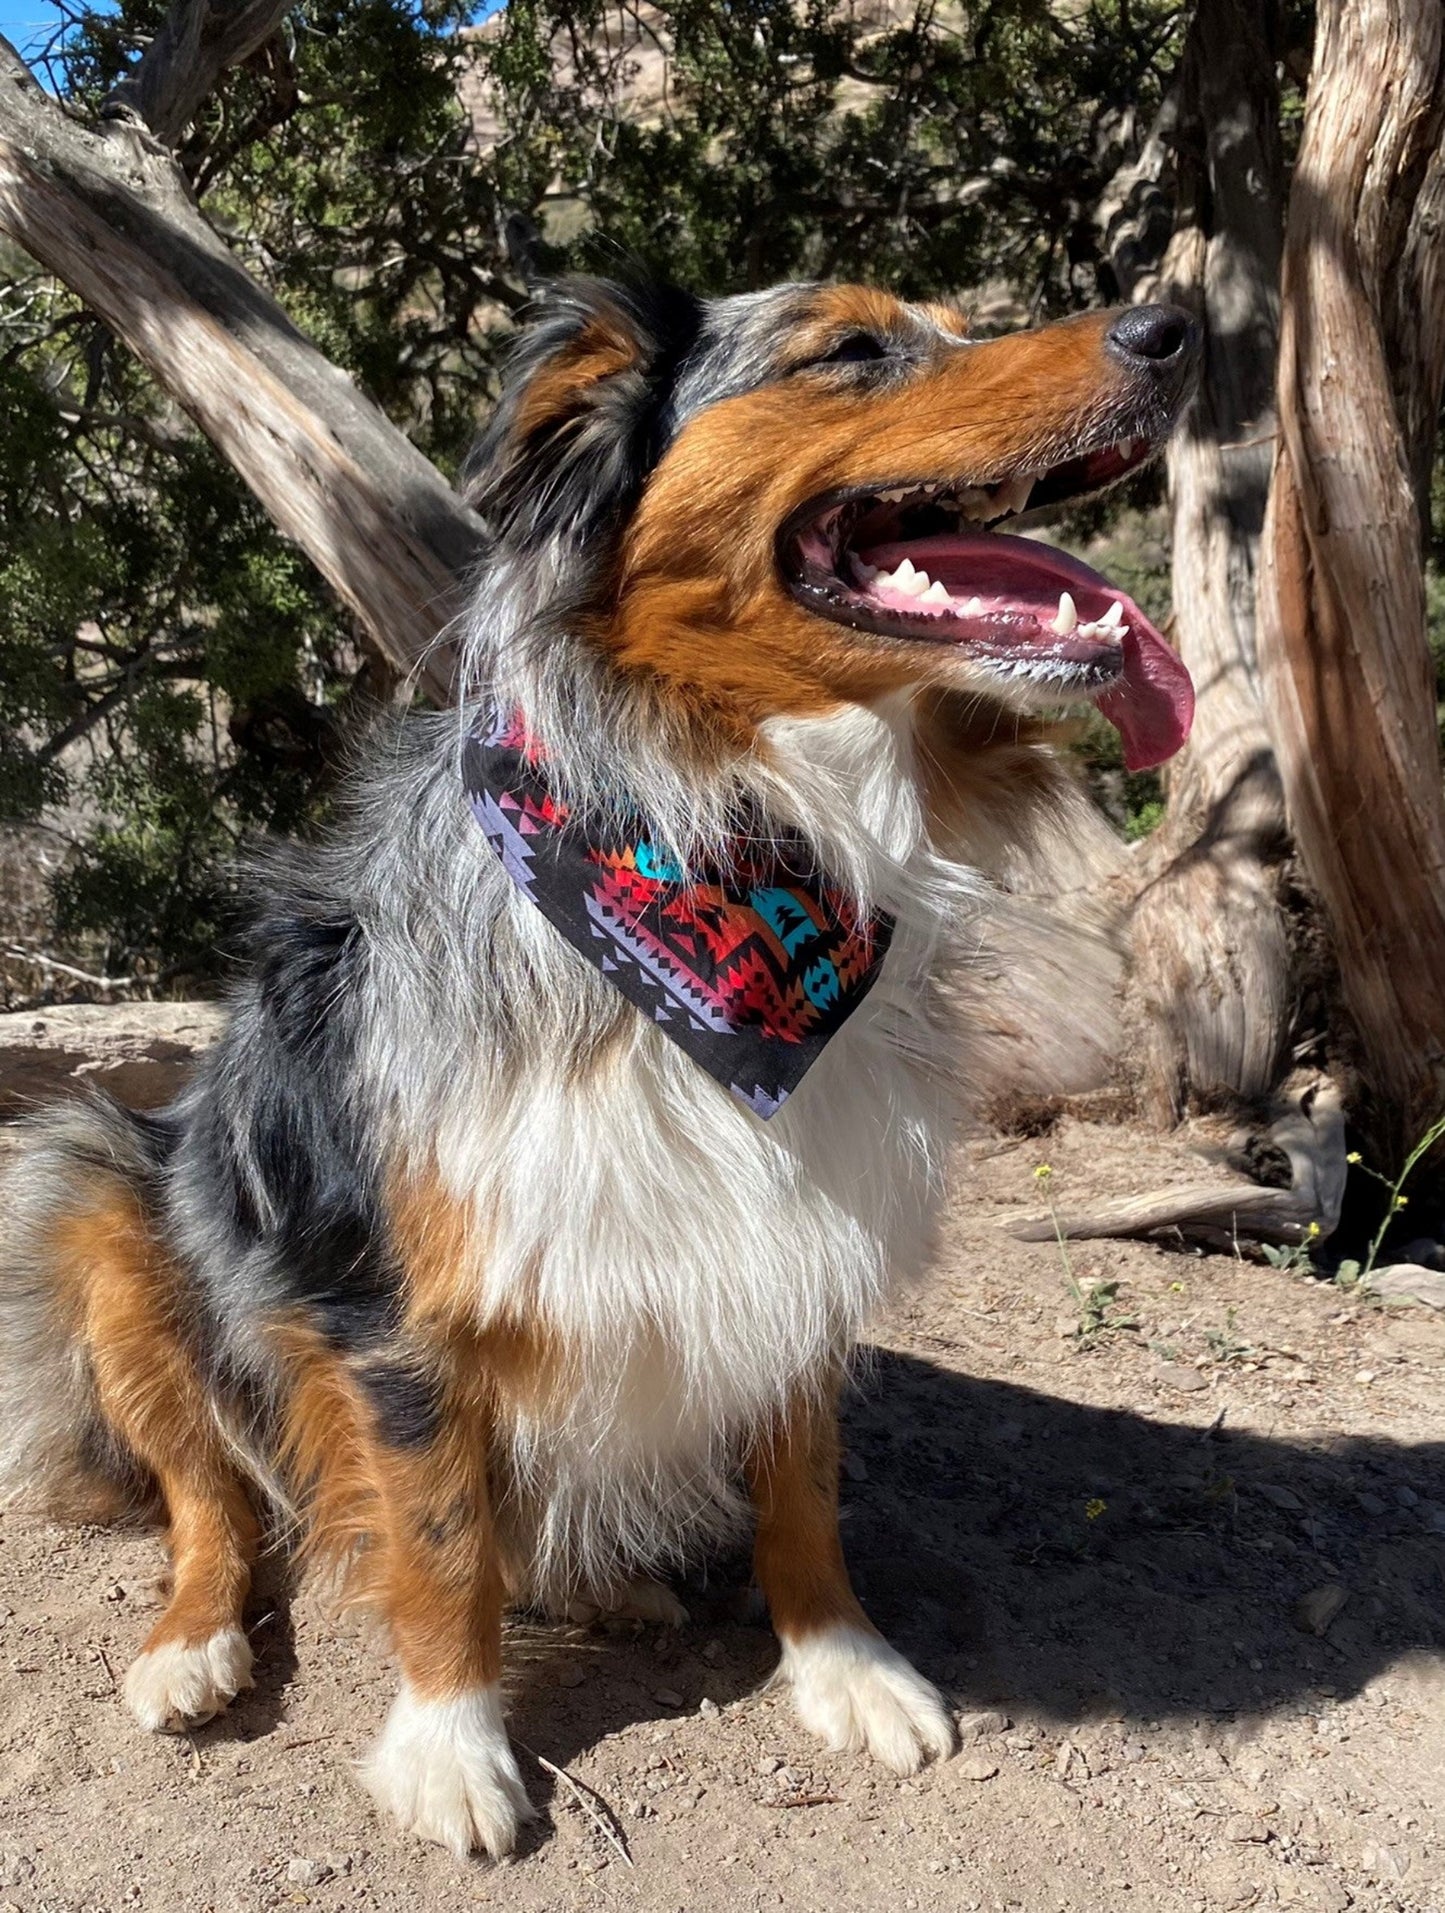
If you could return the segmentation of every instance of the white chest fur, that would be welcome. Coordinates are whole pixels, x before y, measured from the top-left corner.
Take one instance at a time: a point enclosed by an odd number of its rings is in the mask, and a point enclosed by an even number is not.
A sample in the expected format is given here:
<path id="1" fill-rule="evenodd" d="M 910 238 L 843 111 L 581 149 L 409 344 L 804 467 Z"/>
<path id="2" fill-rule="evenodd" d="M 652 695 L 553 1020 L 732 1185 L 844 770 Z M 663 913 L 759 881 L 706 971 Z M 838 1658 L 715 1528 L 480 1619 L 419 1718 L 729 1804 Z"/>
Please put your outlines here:
<path id="1" fill-rule="evenodd" d="M 892 1285 L 920 1270 L 954 1116 L 927 1010 L 930 979 L 946 956 L 947 924 L 971 890 L 966 874 L 937 865 L 925 852 L 910 762 L 906 708 L 773 727 L 765 789 L 770 801 L 898 918 L 880 980 L 777 1115 L 764 1124 L 640 1016 L 600 1067 L 578 1074 L 537 1055 L 477 1126 L 474 1105 L 438 1138 L 439 1167 L 454 1196 L 473 1205 L 486 1262 L 477 1275 L 480 1317 L 538 1320 L 568 1353 L 569 1385 L 543 1414 L 519 1408 L 512 1432 L 514 1486 L 541 1581 L 606 1578 L 601 1557 L 637 1559 L 681 1552 L 688 1530 L 726 1499 L 725 1478 L 741 1439 L 846 1350 Z M 555 933 L 519 898 L 541 964 L 557 958 Z"/>

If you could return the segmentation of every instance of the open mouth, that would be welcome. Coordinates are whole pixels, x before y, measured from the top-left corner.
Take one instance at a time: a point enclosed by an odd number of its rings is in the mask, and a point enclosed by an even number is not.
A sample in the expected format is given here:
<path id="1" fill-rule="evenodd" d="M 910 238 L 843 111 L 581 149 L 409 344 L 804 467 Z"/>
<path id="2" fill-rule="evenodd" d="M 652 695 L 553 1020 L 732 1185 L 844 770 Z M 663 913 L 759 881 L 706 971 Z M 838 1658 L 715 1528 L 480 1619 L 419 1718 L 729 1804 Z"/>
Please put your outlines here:
<path id="1" fill-rule="evenodd" d="M 1091 698 L 1121 733 L 1127 767 L 1141 770 L 1171 757 L 1187 739 L 1193 712 L 1193 686 L 1181 661 L 1133 600 L 1080 560 L 1043 543 L 997 530 L 1006 521 L 1026 526 L 1051 508 L 1098 494 L 1148 463 L 1160 447 L 1149 438 L 1129 437 L 1098 446 L 1043 471 L 1010 473 L 984 484 L 918 480 L 831 492 L 794 511 L 779 535 L 780 563 L 789 591 L 806 609 L 840 624 L 888 638 L 958 647 L 1005 685 L 1063 699 Z"/>

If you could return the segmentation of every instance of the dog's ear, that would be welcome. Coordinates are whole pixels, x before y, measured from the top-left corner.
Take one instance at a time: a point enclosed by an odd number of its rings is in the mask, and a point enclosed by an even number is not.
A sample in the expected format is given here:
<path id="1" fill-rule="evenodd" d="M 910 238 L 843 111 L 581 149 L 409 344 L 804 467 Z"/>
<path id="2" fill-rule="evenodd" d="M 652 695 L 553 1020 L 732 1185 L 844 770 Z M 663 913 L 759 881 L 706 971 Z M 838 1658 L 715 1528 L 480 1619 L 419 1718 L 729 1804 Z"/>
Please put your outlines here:
<path id="1" fill-rule="evenodd" d="M 501 546 L 533 551 L 556 538 L 591 541 L 625 520 L 662 448 L 671 393 L 679 369 L 697 336 L 701 307 L 693 297 L 670 287 L 634 287 L 600 279 L 572 278 L 555 284 L 513 354 L 497 407 L 467 462 L 462 481 L 464 494 Z"/>

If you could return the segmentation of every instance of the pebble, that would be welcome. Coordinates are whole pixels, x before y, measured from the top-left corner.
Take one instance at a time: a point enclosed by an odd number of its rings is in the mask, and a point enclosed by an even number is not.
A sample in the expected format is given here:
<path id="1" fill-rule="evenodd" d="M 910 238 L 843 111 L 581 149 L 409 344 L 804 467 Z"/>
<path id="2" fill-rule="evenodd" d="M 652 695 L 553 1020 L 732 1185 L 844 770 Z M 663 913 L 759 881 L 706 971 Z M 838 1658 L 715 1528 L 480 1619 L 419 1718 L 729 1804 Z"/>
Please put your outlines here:
<path id="1" fill-rule="evenodd" d="M 1387 1846 L 1366 1846 L 1361 1852 L 1361 1866 L 1364 1871 L 1384 1880 L 1399 1880 L 1404 1878 L 1410 1865 L 1409 1857 Z"/>
<path id="2" fill-rule="evenodd" d="M 957 1718 L 957 1731 L 961 1743 L 967 1744 L 1006 1732 L 1012 1724 L 1007 1714 L 995 1709 L 964 1713 Z"/>
<path id="3" fill-rule="evenodd" d="M 1309 1592 L 1297 1602 L 1293 1612 L 1296 1625 L 1304 1631 L 1320 1637 L 1324 1636 L 1348 1599 L 1348 1590 L 1337 1584 L 1326 1584 Z"/>
<path id="4" fill-rule="evenodd" d="M 1263 1843 L 1269 1839 L 1269 1830 L 1259 1819 L 1247 1814 L 1236 1814 L 1228 1817 L 1224 1822 L 1223 1833 L 1226 1840 L 1238 1844 Z"/>
<path id="5" fill-rule="evenodd" d="M 704 1697 L 700 1702 L 698 1710 L 699 1714 L 706 1718 L 718 1718 L 720 1711 L 718 1704 L 710 1698 Z"/>
<path id="6" fill-rule="evenodd" d="M 702 1659 L 710 1665 L 716 1666 L 724 1659 L 724 1649 L 720 1641 L 712 1639 L 705 1644 L 701 1651 Z"/>
<path id="7" fill-rule="evenodd" d="M 102 1597 L 105 1601 L 113 1603 L 123 1601 L 126 1597 L 126 1589 L 120 1582 L 114 1582 L 106 1588 Z"/>
<path id="8" fill-rule="evenodd" d="M 288 1863 L 286 1873 L 288 1883 L 303 1887 L 315 1887 L 332 1877 L 333 1868 L 323 1860 L 305 1856 L 297 1856 Z"/>
<path id="9" fill-rule="evenodd" d="M 1156 1381 L 1179 1392 L 1196 1392 L 1206 1389 L 1208 1385 L 1207 1378 L 1194 1368 L 1163 1361 L 1153 1365 L 1152 1374 Z"/>
<path id="10" fill-rule="evenodd" d="M 580 1687 L 585 1679 L 584 1670 L 574 1662 L 563 1662 L 555 1669 L 554 1680 L 557 1686 L 570 1689 Z"/>
<path id="11" fill-rule="evenodd" d="M 1255 1485 L 1255 1492 L 1272 1505 L 1282 1510 L 1290 1512 L 1302 1512 L 1305 1505 L 1299 1497 L 1288 1489 L 1270 1484 L 1259 1483 Z"/>
<path id="12" fill-rule="evenodd" d="M 1398 1485 L 1394 1492 L 1396 1501 L 1399 1506 L 1409 1509 L 1417 1506 L 1420 1498 L 1408 1485 Z"/>
<path id="13" fill-rule="evenodd" d="M 997 1776 L 999 1768 L 997 1763 L 978 1756 L 959 1759 L 955 1764 L 955 1770 L 960 1778 L 974 1782 L 985 1782 Z"/>
<path id="14" fill-rule="evenodd" d="M 1386 1514 L 1388 1505 L 1382 1497 L 1367 1491 L 1361 1491 L 1356 1496 L 1357 1502 L 1363 1512 L 1372 1517 L 1379 1517 Z"/>
<path id="15" fill-rule="evenodd" d="M 652 1692 L 652 1698 L 661 1705 L 674 1708 L 680 1708 L 685 1704 L 683 1695 L 672 1689 L 664 1687 L 657 1687 Z"/>
<path id="16" fill-rule="evenodd" d="M 841 1459 L 841 1470 L 845 1478 L 852 1482 L 862 1483 L 868 1481 L 869 1475 L 866 1463 L 862 1457 L 851 1450 L 846 1450 Z"/>
<path id="17" fill-rule="evenodd" d="M 758 1759 L 756 1766 L 757 1773 L 762 1776 L 769 1776 L 776 1773 L 783 1765 L 782 1760 L 775 1756 L 765 1756 Z"/>

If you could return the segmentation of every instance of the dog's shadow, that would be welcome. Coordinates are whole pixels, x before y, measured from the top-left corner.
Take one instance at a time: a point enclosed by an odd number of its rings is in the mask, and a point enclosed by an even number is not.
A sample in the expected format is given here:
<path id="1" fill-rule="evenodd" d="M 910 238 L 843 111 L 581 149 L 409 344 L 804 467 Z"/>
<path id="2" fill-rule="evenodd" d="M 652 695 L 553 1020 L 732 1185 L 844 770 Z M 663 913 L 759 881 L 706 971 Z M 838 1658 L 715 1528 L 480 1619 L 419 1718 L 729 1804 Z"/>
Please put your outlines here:
<path id="1" fill-rule="evenodd" d="M 1322 1691 L 1347 1697 L 1411 1652 L 1445 1647 L 1445 1441 L 1410 1446 L 1362 1435 L 1325 1446 L 1153 1421 L 1142 1413 L 1085 1406 L 1004 1382 L 969 1378 L 902 1354 L 878 1353 L 845 1406 L 844 1537 L 855 1586 L 876 1623 L 961 1708 L 993 1706 L 1064 1726 L 1107 1714 L 1129 1720 L 1256 1715 Z M 512 1727 L 533 1799 L 549 1800 L 558 1783 L 526 1753 L 563 1768 L 610 1733 L 633 1724 L 674 1720 L 709 1701 L 721 1708 L 759 1688 L 776 1662 L 777 1646 L 762 1621 L 739 1619 L 748 1566 L 739 1556 L 680 1589 L 693 1618 L 682 1630 L 513 1627 L 507 1648 Z M 279 1723 L 296 1657 L 279 1578 L 262 1592 L 273 1613 L 258 1643 L 257 1690 L 209 1732 L 255 1739 Z M 1326 1587 L 1347 1597 L 1322 1634 L 1326 1611 L 1300 1605 Z"/>
<path id="2" fill-rule="evenodd" d="M 880 1353 L 845 1408 L 844 1540 L 858 1593 L 882 1631 L 961 1707 L 999 1706 L 1064 1726 L 1108 1713 L 1135 1720 L 1258 1714 L 1321 1691 L 1348 1696 L 1411 1651 L 1445 1648 L 1445 1513 L 1435 1502 L 1445 1480 L 1445 1441 L 1409 1446 L 1370 1436 L 1344 1437 L 1328 1447 L 1153 1421 L 1141 1413 L 1084 1406 L 1003 1382 L 970 1379 L 909 1356 Z M 736 1621 L 737 1583 L 725 1570 L 683 1591 L 695 1622 L 669 1640 L 650 1628 L 638 1640 L 599 1639 L 578 1650 L 541 1646 L 516 1683 L 513 1717 L 519 1738 L 558 1765 L 630 1721 L 671 1719 L 709 1699 L 721 1706 L 759 1686 L 777 1657 L 767 1629 Z M 1347 1599 L 1321 1635 L 1328 1605 L 1306 1603 L 1326 1587 L 1344 1590 Z M 560 1685 L 571 1651 L 585 1655 L 582 1686 Z"/>

